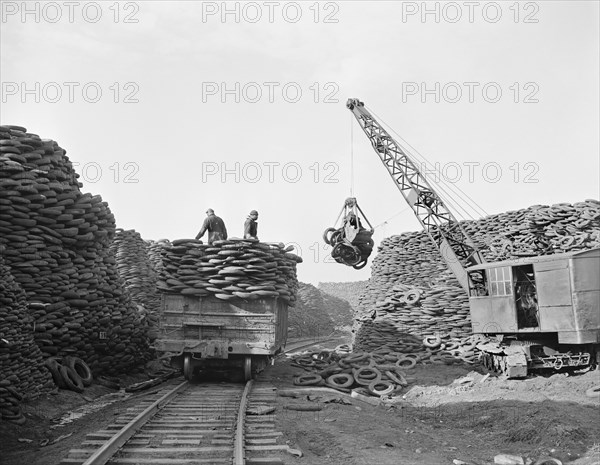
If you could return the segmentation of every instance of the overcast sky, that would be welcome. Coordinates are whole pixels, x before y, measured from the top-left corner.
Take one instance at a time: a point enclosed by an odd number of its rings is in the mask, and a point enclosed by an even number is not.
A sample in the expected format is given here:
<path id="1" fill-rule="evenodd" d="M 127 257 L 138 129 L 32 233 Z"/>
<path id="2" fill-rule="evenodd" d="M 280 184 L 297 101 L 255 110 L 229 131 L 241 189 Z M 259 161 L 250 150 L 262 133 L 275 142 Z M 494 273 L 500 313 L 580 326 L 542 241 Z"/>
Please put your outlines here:
<path id="1" fill-rule="evenodd" d="M 597 1 L 479 2 L 407 2 L 379 1 L 291 2 L 28 2 L 2 2 L 1 32 L 2 124 L 18 124 L 43 137 L 58 141 L 80 172 L 85 191 L 103 195 L 116 217 L 118 227 L 137 230 L 146 239 L 195 237 L 209 206 L 225 220 L 231 236 L 242 236 L 244 219 L 252 208 L 260 212 L 258 233 L 261 240 L 296 244 L 305 262 L 299 266 L 299 278 L 304 282 L 364 280 L 370 276 L 370 266 L 358 271 L 332 262 L 320 235 L 333 224 L 346 198 L 352 192 L 376 230 L 375 240 L 420 227 L 345 104 L 348 97 L 359 98 L 417 152 L 439 168 L 448 180 L 443 192 L 459 188 L 489 214 L 539 205 L 599 198 L 599 10 Z M 477 214 L 461 199 L 456 212 Z"/>

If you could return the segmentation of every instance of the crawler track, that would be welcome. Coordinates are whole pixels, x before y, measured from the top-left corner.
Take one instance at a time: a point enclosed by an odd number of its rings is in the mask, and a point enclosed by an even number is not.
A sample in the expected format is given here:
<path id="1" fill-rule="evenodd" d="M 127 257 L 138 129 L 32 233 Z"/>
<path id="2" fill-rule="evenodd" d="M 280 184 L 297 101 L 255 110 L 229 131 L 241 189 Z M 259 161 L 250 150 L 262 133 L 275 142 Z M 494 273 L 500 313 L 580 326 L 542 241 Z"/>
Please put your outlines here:
<path id="1" fill-rule="evenodd" d="M 249 397 L 251 406 L 265 406 L 275 399 L 274 389 L 268 386 L 258 386 L 253 390 L 253 381 L 249 381 L 246 385 L 229 383 L 194 384 L 185 382 L 164 389 L 143 401 L 137 406 L 126 411 L 104 430 L 88 434 L 81 448 L 72 450 L 60 464 L 100 465 L 105 464 L 148 464 L 161 465 L 196 464 L 227 464 L 240 465 L 260 462 L 272 464 L 282 463 L 279 459 L 268 455 L 288 447 L 276 445 L 277 438 L 282 434 L 274 431 L 274 415 L 246 416 Z"/>

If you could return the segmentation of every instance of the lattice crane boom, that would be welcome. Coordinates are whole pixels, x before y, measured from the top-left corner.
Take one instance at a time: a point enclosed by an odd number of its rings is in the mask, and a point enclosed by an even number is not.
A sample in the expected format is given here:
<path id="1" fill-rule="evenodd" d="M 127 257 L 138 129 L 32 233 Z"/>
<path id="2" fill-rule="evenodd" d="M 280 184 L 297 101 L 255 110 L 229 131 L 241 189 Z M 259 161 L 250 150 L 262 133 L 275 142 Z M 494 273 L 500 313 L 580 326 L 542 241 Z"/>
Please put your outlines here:
<path id="1" fill-rule="evenodd" d="M 371 114 L 358 99 L 352 98 L 347 101 L 347 106 L 353 113 L 402 195 L 413 211 L 417 218 L 436 246 L 449 267 L 453 271 L 462 287 L 468 292 L 469 286 L 469 279 L 465 269 L 466 264 L 477 264 L 485 262 L 476 245 L 466 233 L 457 220 L 418 168 L 402 149 L 399 145 Z"/>

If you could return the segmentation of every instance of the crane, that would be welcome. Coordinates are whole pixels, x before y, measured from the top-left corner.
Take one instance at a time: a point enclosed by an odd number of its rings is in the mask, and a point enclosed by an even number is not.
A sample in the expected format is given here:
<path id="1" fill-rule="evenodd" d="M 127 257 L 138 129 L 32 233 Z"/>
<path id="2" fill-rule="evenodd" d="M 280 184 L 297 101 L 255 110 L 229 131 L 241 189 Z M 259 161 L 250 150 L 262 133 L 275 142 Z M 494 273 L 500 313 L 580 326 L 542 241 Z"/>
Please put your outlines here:
<path id="1" fill-rule="evenodd" d="M 353 113 L 402 195 L 469 296 L 469 309 L 473 333 L 494 336 L 495 340 L 476 345 L 482 352 L 482 361 L 488 368 L 505 372 L 510 377 L 525 377 L 530 369 L 545 369 L 580 368 L 594 363 L 600 366 L 600 318 L 597 310 L 600 304 L 600 289 L 598 275 L 600 268 L 600 248 L 587 250 L 487 263 L 477 245 L 468 235 L 415 164 L 358 99 L 350 98 L 346 105 Z"/>
<path id="2" fill-rule="evenodd" d="M 398 144 L 365 107 L 364 103 L 355 98 L 349 98 L 346 105 L 352 112 L 404 198 L 411 208 L 422 226 L 437 247 L 448 266 L 455 275 L 461 286 L 468 292 L 471 286 L 470 278 L 465 269 L 465 265 L 473 265 L 485 263 L 483 256 L 475 243 L 468 235 L 418 168 Z"/>

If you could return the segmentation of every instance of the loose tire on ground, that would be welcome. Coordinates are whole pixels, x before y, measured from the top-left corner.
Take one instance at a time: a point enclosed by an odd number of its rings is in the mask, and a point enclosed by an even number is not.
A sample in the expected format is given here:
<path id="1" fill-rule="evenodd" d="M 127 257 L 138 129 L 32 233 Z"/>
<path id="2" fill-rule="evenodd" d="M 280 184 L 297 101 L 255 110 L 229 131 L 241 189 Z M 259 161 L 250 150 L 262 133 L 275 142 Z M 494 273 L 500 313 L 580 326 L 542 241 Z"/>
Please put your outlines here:
<path id="1" fill-rule="evenodd" d="M 62 378 L 67 388 L 75 392 L 82 393 L 84 390 L 84 385 L 82 380 L 79 376 L 75 370 L 66 365 L 61 365 L 59 369 Z"/>
<path id="2" fill-rule="evenodd" d="M 84 386 L 89 386 L 92 384 L 93 378 L 91 370 L 87 364 L 80 358 L 76 357 L 65 357 L 65 364 L 74 370 L 78 374 L 82 381 Z"/>
<path id="3" fill-rule="evenodd" d="M 381 373 L 378 369 L 374 367 L 368 366 L 353 370 L 353 374 L 357 384 L 359 384 L 363 386 L 367 386 L 373 382 L 377 382 L 381 380 Z"/>
<path id="4" fill-rule="evenodd" d="M 394 391 L 395 387 L 391 382 L 385 381 L 380 380 L 378 381 L 374 381 L 368 385 L 368 391 L 377 396 L 384 396 L 389 394 Z"/>
<path id="5" fill-rule="evenodd" d="M 342 373 L 338 373 L 340 374 L 336 374 L 329 376 L 326 380 L 326 384 L 331 385 L 337 388 L 348 388 L 354 384 L 354 377 L 350 374 Z"/>
<path id="6" fill-rule="evenodd" d="M 304 386 L 315 385 L 320 383 L 324 380 L 321 376 L 316 374 L 311 374 L 313 375 L 304 375 L 297 377 L 293 380 L 295 385 Z"/>
<path id="7" fill-rule="evenodd" d="M 413 368 L 416 364 L 417 363 L 415 359 L 411 357 L 402 357 L 397 360 L 396 365 L 399 369 L 405 370 L 408 369 Z"/>
<path id="8" fill-rule="evenodd" d="M 61 365 L 58 360 L 63 360 L 55 357 L 51 357 L 44 361 L 44 365 L 47 367 L 51 374 L 55 384 L 59 389 L 66 389 L 67 387 L 60 372 Z"/>

